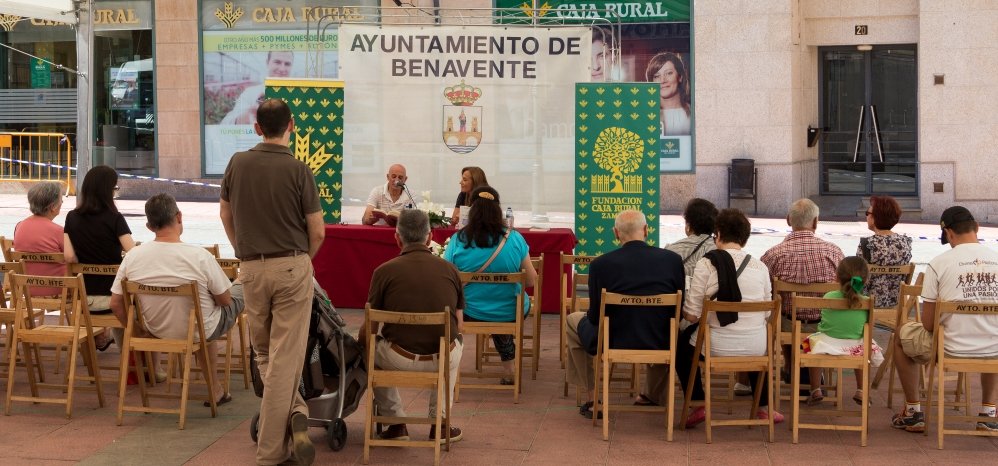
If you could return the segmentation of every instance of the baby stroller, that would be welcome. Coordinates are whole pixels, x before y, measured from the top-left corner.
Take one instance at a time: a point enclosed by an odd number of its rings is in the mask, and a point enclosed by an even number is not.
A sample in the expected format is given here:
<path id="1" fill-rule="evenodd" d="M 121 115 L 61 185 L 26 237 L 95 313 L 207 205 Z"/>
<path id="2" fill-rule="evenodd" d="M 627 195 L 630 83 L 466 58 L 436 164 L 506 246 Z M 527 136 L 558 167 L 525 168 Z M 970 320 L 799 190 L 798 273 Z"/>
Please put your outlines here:
<path id="1" fill-rule="evenodd" d="M 347 437 L 347 428 L 343 419 L 356 410 L 367 388 L 367 374 L 360 347 L 356 339 L 345 331 L 346 324 L 334 309 L 325 292 L 313 278 L 314 294 L 307 347 L 303 370 L 298 389 L 309 409 L 309 426 L 314 427 L 325 427 L 327 444 L 334 451 L 342 450 Z M 251 350 L 251 371 L 255 394 L 263 397 L 264 386 L 255 358 L 255 352 Z M 251 420 L 250 433 L 253 441 L 257 442 L 259 413 Z"/>

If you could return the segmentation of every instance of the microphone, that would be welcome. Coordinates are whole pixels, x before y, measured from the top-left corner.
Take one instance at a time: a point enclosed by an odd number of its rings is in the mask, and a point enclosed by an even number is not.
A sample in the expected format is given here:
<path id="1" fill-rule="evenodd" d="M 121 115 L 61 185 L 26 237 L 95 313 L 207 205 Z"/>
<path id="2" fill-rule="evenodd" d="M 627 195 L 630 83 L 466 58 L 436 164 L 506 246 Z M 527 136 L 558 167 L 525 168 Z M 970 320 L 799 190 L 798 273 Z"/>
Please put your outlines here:
<path id="1" fill-rule="evenodd" d="M 403 189 L 407 196 L 410 200 L 409 208 L 415 208 L 416 204 L 411 193 L 405 183 L 401 180 L 395 180 L 394 187 Z"/>

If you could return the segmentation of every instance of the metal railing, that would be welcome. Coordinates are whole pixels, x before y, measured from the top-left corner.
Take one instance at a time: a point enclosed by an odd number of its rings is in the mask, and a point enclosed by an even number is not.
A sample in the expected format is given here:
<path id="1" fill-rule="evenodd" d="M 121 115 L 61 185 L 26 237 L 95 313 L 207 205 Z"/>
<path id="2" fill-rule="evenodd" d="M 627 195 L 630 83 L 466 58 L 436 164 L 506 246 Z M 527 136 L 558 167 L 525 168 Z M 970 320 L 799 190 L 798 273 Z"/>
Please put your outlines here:
<path id="1" fill-rule="evenodd" d="M 0 180 L 35 181 L 45 180 L 60 181 L 71 187 L 73 174 L 69 167 L 74 167 L 71 142 L 65 133 L 19 132 L 0 132 Z"/>

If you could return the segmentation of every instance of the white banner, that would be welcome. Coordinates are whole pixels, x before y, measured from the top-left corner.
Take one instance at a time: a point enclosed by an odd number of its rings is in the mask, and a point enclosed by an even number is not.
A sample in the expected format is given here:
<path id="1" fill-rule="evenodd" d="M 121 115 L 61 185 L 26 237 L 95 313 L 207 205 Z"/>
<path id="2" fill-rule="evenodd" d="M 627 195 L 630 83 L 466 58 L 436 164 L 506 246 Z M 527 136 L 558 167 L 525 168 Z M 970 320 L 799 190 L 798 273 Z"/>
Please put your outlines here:
<path id="1" fill-rule="evenodd" d="M 344 24 L 339 29 L 340 78 L 346 81 L 344 195 L 346 205 L 363 204 L 373 186 L 384 183 L 388 166 L 397 162 L 406 165 L 410 189 L 418 199 L 422 191 L 432 190 L 432 202 L 445 204 L 449 216 L 458 194 L 462 166 L 483 167 L 490 185 L 499 190 L 503 205 L 539 214 L 573 211 L 574 141 L 574 83 L 590 81 L 591 30 L 587 27 L 549 28 L 477 26 L 371 26 Z"/>

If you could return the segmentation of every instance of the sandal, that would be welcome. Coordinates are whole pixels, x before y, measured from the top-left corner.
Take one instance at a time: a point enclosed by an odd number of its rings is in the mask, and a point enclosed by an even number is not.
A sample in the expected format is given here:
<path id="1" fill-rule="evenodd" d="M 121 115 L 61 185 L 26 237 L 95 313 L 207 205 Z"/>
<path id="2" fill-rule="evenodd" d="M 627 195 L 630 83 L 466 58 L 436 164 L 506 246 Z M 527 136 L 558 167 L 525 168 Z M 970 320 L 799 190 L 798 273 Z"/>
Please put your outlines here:
<path id="1" fill-rule="evenodd" d="M 499 381 L 500 385 L 514 385 L 515 383 L 513 379 L 513 378 L 506 377 L 502 377 Z"/>
<path id="2" fill-rule="evenodd" d="M 637 400 L 635 400 L 633 404 L 636 406 L 658 406 L 658 404 L 643 394 L 639 394 Z"/>
<path id="3" fill-rule="evenodd" d="M 114 340 L 106 335 L 102 334 L 98 335 L 94 340 L 95 346 L 98 351 L 103 352 L 107 350 Z"/>
<path id="4" fill-rule="evenodd" d="M 821 388 L 816 388 L 818 389 L 811 390 L 810 394 L 806 401 L 807 406 L 815 406 L 820 404 L 824 400 L 824 395 Z"/>
<path id="5" fill-rule="evenodd" d="M 856 390 L 853 397 L 852 398 L 854 402 L 858 405 L 862 405 L 863 401 L 862 399 L 863 397 L 863 390 Z M 868 400 L 868 405 L 872 407 L 872 400 Z"/>

